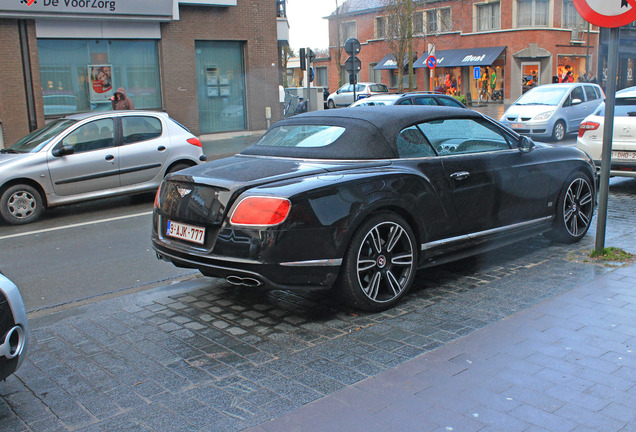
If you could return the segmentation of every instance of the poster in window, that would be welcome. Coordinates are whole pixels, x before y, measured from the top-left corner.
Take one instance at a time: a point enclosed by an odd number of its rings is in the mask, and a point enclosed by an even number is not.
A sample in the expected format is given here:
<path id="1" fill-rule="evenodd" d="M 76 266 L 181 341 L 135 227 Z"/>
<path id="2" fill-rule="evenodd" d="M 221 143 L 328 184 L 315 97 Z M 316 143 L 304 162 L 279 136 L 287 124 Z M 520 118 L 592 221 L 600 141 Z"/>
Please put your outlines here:
<path id="1" fill-rule="evenodd" d="M 101 64 L 103 65 L 88 65 L 87 71 L 88 75 L 87 81 L 89 89 L 90 101 L 92 103 L 101 103 L 108 102 L 114 93 L 113 88 L 112 65 Z"/>

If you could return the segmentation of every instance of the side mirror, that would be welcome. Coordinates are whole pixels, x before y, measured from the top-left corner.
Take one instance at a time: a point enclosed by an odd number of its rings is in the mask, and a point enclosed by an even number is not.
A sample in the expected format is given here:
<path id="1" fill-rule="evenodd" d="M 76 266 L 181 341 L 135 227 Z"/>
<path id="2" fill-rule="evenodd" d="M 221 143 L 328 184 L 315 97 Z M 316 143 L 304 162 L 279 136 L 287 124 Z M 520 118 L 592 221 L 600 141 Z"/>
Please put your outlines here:
<path id="1" fill-rule="evenodd" d="M 527 153 L 531 151 L 535 146 L 535 145 L 534 141 L 530 138 L 526 136 L 521 136 L 520 140 L 519 141 L 519 150 L 523 153 Z"/>
<path id="2" fill-rule="evenodd" d="M 61 157 L 75 153 L 74 152 L 74 147 L 71 145 L 67 144 L 57 149 L 53 150 L 52 155 L 56 157 Z"/>
<path id="3" fill-rule="evenodd" d="M 577 98 L 576 98 L 572 100 L 572 105 L 577 105 L 582 103 L 582 100 Z"/>

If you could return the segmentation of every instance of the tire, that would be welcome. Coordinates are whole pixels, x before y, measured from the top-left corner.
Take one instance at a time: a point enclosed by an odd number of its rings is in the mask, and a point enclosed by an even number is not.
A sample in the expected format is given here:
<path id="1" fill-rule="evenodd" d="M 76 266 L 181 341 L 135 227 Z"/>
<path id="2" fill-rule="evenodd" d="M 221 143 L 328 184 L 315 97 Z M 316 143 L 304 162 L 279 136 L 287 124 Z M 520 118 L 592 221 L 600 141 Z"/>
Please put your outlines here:
<path id="1" fill-rule="evenodd" d="M 36 221 L 40 216 L 45 207 L 40 193 L 32 186 L 22 184 L 18 184 L 10 187 L 5 190 L 0 197 L 0 214 L 7 223 L 14 225 L 18 225 L 30 223 Z"/>
<path id="2" fill-rule="evenodd" d="M 345 301 L 353 307 L 374 312 L 388 309 L 400 301 L 411 287 L 416 272 L 417 252 L 415 237 L 412 230 L 406 221 L 398 215 L 390 212 L 381 212 L 368 219 L 361 225 L 353 236 L 346 252 L 337 288 Z"/>
<path id="3" fill-rule="evenodd" d="M 566 129 L 565 124 L 563 120 L 558 120 L 555 124 L 553 128 L 552 137 L 554 141 L 562 141 L 565 137 L 566 133 Z"/>
<path id="4" fill-rule="evenodd" d="M 546 233 L 546 236 L 552 240 L 563 243 L 573 243 L 579 241 L 587 232 L 590 226 L 594 210 L 594 201 L 592 181 L 587 175 L 579 172 L 571 175 L 566 181 L 557 201 L 556 212 L 556 218 L 552 230 Z"/>
<path id="5" fill-rule="evenodd" d="M 335 104 L 333 100 L 328 100 L 327 105 L 329 109 L 333 109 L 335 108 Z"/>
<path id="6" fill-rule="evenodd" d="M 182 170 L 190 167 L 191 166 L 185 163 L 178 163 L 174 165 L 167 170 L 165 176 L 166 176 L 169 174 Z"/>

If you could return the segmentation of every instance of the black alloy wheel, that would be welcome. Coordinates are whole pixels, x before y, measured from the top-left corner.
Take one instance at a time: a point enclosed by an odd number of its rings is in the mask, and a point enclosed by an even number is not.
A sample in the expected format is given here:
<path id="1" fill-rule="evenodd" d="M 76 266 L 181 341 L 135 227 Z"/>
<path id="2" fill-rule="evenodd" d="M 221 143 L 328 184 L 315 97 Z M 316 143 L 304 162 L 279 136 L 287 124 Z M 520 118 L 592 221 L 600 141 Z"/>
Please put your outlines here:
<path id="1" fill-rule="evenodd" d="M 370 311 L 380 311 L 392 307 L 407 293 L 413 282 L 416 270 L 417 252 L 415 237 L 407 222 L 399 215 L 389 212 L 382 212 L 365 221 L 353 236 L 344 260 L 340 282 L 341 292 L 347 302 L 355 307 Z"/>
<path id="2" fill-rule="evenodd" d="M 552 230 L 545 234 L 552 239 L 564 243 L 572 243 L 581 239 L 587 232 L 591 224 L 594 210 L 594 199 L 592 182 L 587 175 L 580 173 L 575 173 L 569 177 L 561 194 L 557 202 L 557 210 L 555 224 Z"/>

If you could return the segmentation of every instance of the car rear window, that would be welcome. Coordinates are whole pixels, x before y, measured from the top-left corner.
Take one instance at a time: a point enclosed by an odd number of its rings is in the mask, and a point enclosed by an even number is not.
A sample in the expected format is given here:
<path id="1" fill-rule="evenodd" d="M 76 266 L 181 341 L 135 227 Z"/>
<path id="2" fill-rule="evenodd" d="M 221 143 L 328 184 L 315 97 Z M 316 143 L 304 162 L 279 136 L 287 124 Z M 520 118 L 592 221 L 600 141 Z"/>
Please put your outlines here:
<path id="1" fill-rule="evenodd" d="M 618 116 L 625 117 L 629 116 L 632 117 L 636 116 L 636 97 L 617 97 L 615 100 L 615 109 L 614 116 Z M 605 102 L 599 106 L 599 107 L 595 113 L 595 115 L 601 116 L 605 116 Z"/>
<path id="2" fill-rule="evenodd" d="M 332 143 L 344 133 L 345 128 L 336 126 L 316 125 L 288 125 L 273 128 L 269 131 L 258 141 L 253 146 L 272 147 L 323 147 Z"/>
<path id="3" fill-rule="evenodd" d="M 383 84 L 375 84 L 369 86 L 369 90 L 372 92 L 384 92 L 388 93 L 388 91 L 389 91 L 387 86 Z"/>

